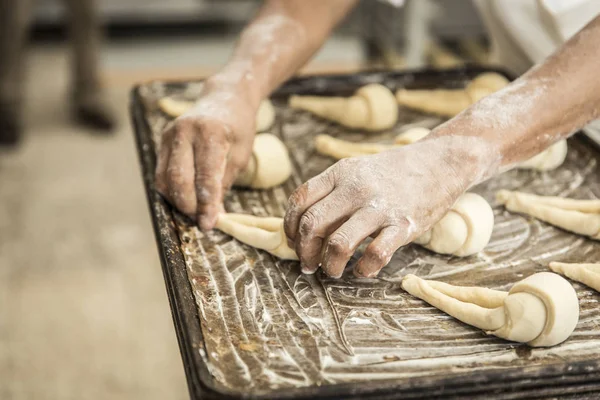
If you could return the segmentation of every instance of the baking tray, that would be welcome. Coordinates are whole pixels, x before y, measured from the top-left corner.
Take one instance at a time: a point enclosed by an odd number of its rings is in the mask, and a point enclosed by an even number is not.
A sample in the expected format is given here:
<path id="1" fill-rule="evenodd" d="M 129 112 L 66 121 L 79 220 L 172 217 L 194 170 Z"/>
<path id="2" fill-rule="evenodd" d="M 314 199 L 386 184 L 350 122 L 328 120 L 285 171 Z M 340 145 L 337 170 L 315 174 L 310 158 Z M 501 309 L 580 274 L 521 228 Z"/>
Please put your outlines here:
<path id="1" fill-rule="evenodd" d="M 192 398 L 262 399 L 285 398 L 513 398 L 552 397 L 597 398 L 600 387 L 600 294 L 574 282 L 580 300 L 581 316 L 576 331 L 566 343 L 549 349 L 535 349 L 498 339 L 457 321 L 404 292 L 400 287 L 401 277 L 408 273 L 460 285 L 476 285 L 506 290 L 515 282 L 535 272 L 545 271 L 549 260 L 584 261 L 600 260 L 600 244 L 523 216 L 507 212 L 493 200 L 498 189 L 516 189 L 539 194 L 589 198 L 600 197 L 599 149 L 582 134 L 569 140 L 569 152 L 565 165 L 552 172 L 510 171 L 473 189 L 494 206 L 495 224 L 491 242 L 483 253 L 466 258 L 442 256 L 413 245 L 400 249 L 377 279 L 355 279 L 350 271 L 365 247 L 358 249 L 341 279 L 331 279 L 322 274 L 302 275 L 296 262 L 278 260 L 264 252 L 249 247 L 215 230 L 204 235 L 192 222 L 172 209 L 154 190 L 155 146 L 168 119 L 157 109 L 156 101 L 164 95 L 196 99 L 203 83 L 199 82 L 153 82 L 135 87 L 131 96 L 131 111 L 144 180 L 177 335 Z M 415 88 L 462 87 L 474 76 L 489 69 L 472 67 L 446 71 L 368 72 L 351 75 L 310 76 L 291 79 L 272 96 L 278 117 L 271 132 L 281 137 L 290 149 L 295 173 L 283 186 L 265 191 L 234 190 L 225 198 L 227 211 L 283 216 L 287 198 L 297 185 L 327 168 L 334 161 L 315 152 L 311 141 L 316 134 L 327 133 L 344 139 L 386 141 L 410 126 L 436 127 L 443 119 L 401 108 L 399 123 L 389 131 L 366 136 L 285 106 L 289 94 L 348 95 L 363 84 L 379 82 L 393 89 L 401 87 Z"/>

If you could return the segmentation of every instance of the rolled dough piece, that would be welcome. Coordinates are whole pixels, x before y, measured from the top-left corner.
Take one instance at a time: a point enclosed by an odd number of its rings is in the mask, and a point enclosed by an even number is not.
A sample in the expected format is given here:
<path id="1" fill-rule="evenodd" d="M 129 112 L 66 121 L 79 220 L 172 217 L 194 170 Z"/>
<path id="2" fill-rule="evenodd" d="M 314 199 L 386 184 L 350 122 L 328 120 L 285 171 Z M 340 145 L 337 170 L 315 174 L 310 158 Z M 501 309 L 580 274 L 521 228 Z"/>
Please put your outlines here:
<path id="1" fill-rule="evenodd" d="M 322 134 L 315 137 L 315 148 L 319 153 L 333 158 L 338 160 L 340 159 L 365 155 L 374 154 L 394 148 L 403 145 L 409 144 L 417 141 L 429 134 L 430 130 L 425 128 L 416 127 L 408 130 L 398 135 L 395 139 L 394 144 L 366 143 L 361 143 L 351 142 L 335 138 L 329 135 Z"/>
<path id="2" fill-rule="evenodd" d="M 432 66 L 436 68 L 454 68 L 462 66 L 465 64 L 465 60 L 460 57 L 444 46 L 432 40 L 427 47 L 426 52 Z"/>
<path id="3" fill-rule="evenodd" d="M 484 198 L 474 193 L 466 193 L 461 196 L 444 217 L 427 232 L 416 239 L 415 243 L 441 254 L 450 254 L 463 257 L 471 255 L 483 250 L 490 240 L 494 224 L 494 216 L 492 208 Z"/>
<path id="4" fill-rule="evenodd" d="M 437 281 L 424 280 L 413 275 L 404 276 L 402 287 L 412 295 L 421 299 L 444 312 L 463 322 L 483 330 L 488 334 L 513 341 L 525 343 L 533 347 L 547 347 L 556 345 L 566 340 L 574 330 L 579 318 L 579 305 L 576 293 L 572 286 L 562 276 L 549 272 L 543 272 L 532 275 L 517 283 L 507 292 L 477 287 L 460 287 Z"/>
<path id="5" fill-rule="evenodd" d="M 516 168 L 521 169 L 533 169 L 541 171 L 546 171 L 556 169 L 563 163 L 566 158 L 568 148 L 566 140 L 561 140 L 537 155 L 526 161 L 519 164 Z"/>
<path id="6" fill-rule="evenodd" d="M 291 96 L 289 100 L 290 107 L 307 111 L 326 119 L 334 121 L 349 128 L 376 131 L 388 129 L 395 125 L 398 117 L 398 107 L 393 94 L 387 87 L 379 84 L 369 84 L 358 89 L 354 95 L 348 98 L 344 97 L 298 96 Z"/>
<path id="7" fill-rule="evenodd" d="M 549 196 L 540 196 L 513 191 L 501 190 L 496 195 L 497 201 L 504 206 L 510 211 L 522 213 L 532 216 L 538 219 L 566 230 L 589 237 L 596 240 L 600 240 L 600 200 L 580 200 Z"/>
<path id="8" fill-rule="evenodd" d="M 274 135 L 266 133 L 256 135 L 254 140 L 252 156 L 245 170 L 240 173 L 233 185 L 261 189 L 265 189 L 280 185 L 288 179 L 292 172 L 292 167 L 290 158 L 287 149 L 281 140 Z"/>
<path id="9" fill-rule="evenodd" d="M 253 247 L 264 250 L 282 259 L 298 260 L 296 253 L 287 244 L 287 239 L 283 227 L 283 219 L 274 217 L 259 217 L 243 214 L 226 213 L 220 214 L 217 221 L 216 228 L 244 243 Z"/>
<path id="10" fill-rule="evenodd" d="M 181 100 L 177 100 L 170 97 L 163 97 L 158 102 L 159 107 L 163 112 L 171 117 L 176 118 L 182 115 L 194 106 L 195 102 L 193 101 Z M 270 99 L 265 99 L 260 103 L 256 119 L 256 132 L 262 132 L 268 130 L 273 125 L 275 118 L 275 111 Z"/>
<path id="11" fill-rule="evenodd" d="M 398 103 L 403 106 L 421 111 L 449 117 L 453 117 L 484 97 L 505 87 L 509 82 L 506 78 L 499 74 L 495 73 L 485 73 L 479 75 L 463 89 L 452 89 L 416 90 L 399 89 L 396 93 L 396 98 Z"/>
<path id="12" fill-rule="evenodd" d="M 472 254 L 483 249 L 490 239 L 493 222 L 493 214 L 489 205 L 484 199 L 475 194 L 467 193 L 454 205 L 450 218 L 445 217 L 423 236 L 428 235 L 428 241 L 419 243 L 436 252 L 453 253 L 460 256 Z M 242 214 L 220 214 L 216 227 L 243 242 L 254 247 L 265 250 L 281 258 L 290 259 L 297 259 L 294 250 L 288 247 L 286 237 L 283 228 L 283 219 L 274 217 L 259 217 Z"/>
<path id="13" fill-rule="evenodd" d="M 566 276 L 571 279 L 584 284 L 600 292 L 600 263 L 571 263 L 551 262 L 549 266 L 551 270 L 562 275 Z"/>

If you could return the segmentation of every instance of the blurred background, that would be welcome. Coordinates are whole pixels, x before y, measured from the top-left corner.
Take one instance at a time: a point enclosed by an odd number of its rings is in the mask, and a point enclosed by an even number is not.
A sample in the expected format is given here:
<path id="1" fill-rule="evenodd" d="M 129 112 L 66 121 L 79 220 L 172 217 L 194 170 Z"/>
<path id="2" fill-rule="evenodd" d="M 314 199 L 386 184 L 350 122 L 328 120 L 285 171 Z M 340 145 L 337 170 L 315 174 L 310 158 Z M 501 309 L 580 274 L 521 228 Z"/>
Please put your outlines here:
<path id="1" fill-rule="evenodd" d="M 24 0 L 0 0 L 0 40 L 4 49 L 0 61 L 0 75 L 4 80 L 0 102 L 0 135 L 6 140 L 0 147 L 0 399 L 186 399 L 188 394 L 140 175 L 128 113 L 128 94 L 134 84 L 155 79 L 190 79 L 206 76 L 225 64 L 239 32 L 258 7 L 259 1 L 207 0 L 96 0 L 94 11 L 79 27 L 69 24 L 70 16 L 91 12 L 76 7 L 87 2 L 52 0 L 33 1 L 29 10 L 20 6 Z M 453 67 L 468 62 L 485 63 L 487 55 L 483 26 L 469 0 L 390 2 L 372 0 L 363 2 L 302 72 L 352 72 L 362 68 Z M 91 46 L 98 36 L 88 32 L 73 41 L 71 35 L 97 23 L 102 27 L 103 39 L 98 46 Z M 13 76 L 23 76 L 24 87 L 15 89 Z M 73 63 L 73 52 L 85 60 Z M 23 59 L 16 63 L 8 59 L 13 56 Z"/>

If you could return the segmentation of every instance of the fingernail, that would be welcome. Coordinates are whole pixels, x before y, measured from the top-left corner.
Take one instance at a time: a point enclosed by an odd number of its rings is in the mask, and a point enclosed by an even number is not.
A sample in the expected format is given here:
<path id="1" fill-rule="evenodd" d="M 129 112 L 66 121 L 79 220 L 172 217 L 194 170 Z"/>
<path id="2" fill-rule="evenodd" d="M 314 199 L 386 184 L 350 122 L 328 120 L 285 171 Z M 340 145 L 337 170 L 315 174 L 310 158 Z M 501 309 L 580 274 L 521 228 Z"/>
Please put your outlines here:
<path id="1" fill-rule="evenodd" d="M 304 267 L 301 267 L 301 272 L 304 274 L 311 275 L 315 273 L 316 271 L 316 269 L 312 269 Z"/>
<path id="2" fill-rule="evenodd" d="M 336 279 L 340 278 L 343 274 L 343 270 L 342 272 L 338 274 L 334 274 L 328 269 L 326 264 L 324 264 L 324 265 L 322 268 L 326 275 L 332 278 Z"/>
<path id="3" fill-rule="evenodd" d="M 303 263 L 302 262 L 300 267 L 303 274 L 313 274 L 316 272 L 317 268 L 312 268 L 309 266 Z"/>
<path id="4" fill-rule="evenodd" d="M 354 268 L 353 272 L 354 276 L 359 277 L 357 278 L 362 278 L 366 277 L 363 272 L 361 268 L 358 266 Z"/>

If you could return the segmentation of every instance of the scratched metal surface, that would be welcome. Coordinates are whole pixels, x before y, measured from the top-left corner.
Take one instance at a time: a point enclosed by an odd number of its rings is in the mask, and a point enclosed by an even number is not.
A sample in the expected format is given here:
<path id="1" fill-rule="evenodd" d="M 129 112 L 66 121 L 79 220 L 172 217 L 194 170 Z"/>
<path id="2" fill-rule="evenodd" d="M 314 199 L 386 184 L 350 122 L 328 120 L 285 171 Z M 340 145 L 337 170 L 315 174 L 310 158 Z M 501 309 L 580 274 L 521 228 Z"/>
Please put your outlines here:
<path id="1" fill-rule="evenodd" d="M 199 311 L 204 342 L 199 350 L 218 386 L 227 391 L 259 394 L 278 389 L 350 382 L 388 380 L 462 372 L 532 366 L 600 359 L 600 294 L 574 283 L 581 305 L 580 321 L 572 337 L 562 345 L 549 349 L 532 349 L 495 338 L 455 320 L 405 293 L 400 286 L 401 277 L 409 273 L 460 285 L 475 285 L 508 290 L 512 284 L 535 272 L 545 271 L 550 260 L 583 261 L 600 260 L 600 243 L 573 235 L 526 217 L 506 212 L 494 202 L 494 193 L 499 189 L 516 189 L 532 193 L 587 198 L 600 197 L 598 152 L 579 138 L 570 140 L 568 159 L 561 168 L 551 172 L 511 171 L 473 189 L 494 205 L 495 225 L 492 240 L 483 253 L 465 258 L 438 255 L 413 245 L 400 249 L 377 279 L 354 279 L 350 271 L 364 247 L 353 257 L 341 279 L 330 279 L 320 273 L 310 276 L 302 275 L 296 262 L 278 260 L 265 253 L 246 246 L 217 231 L 203 234 L 185 218 L 176 216 L 175 222 L 191 285 Z M 318 78 L 284 88 L 276 98 L 277 120 L 272 132 L 280 136 L 289 147 L 295 166 L 294 176 L 282 187 L 264 191 L 234 190 L 226 199 L 226 210 L 264 216 L 282 216 L 288 196 L 298 184 L 328 167 L 333 161 L 314 152 L 311 139 L 317 134 L 326 133 L 352 140 L 387 141 L 410 125 L 434 127 L 441 119 L 402 109 L 399 124 L 391 131 L 367 137 L 286 107 L 284 98 L 287 93 L 348 93 L 365 82 L 381 81 L 393 88 L 404 85 L 457 87 L 464 84 L 464 77 L 441 76 L 435 81 L 419 82 L 407 77 L 394 78 L 387 75 L 370 74 L 350 79 Z M 139 87 L 155 142 L 169 120 L 156 109 L 156 100 L 167 94 L 191 99 L 198 95 L 201 83 L 169 84 L 156 82 Z"/>

